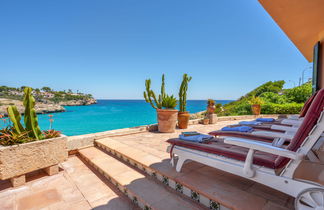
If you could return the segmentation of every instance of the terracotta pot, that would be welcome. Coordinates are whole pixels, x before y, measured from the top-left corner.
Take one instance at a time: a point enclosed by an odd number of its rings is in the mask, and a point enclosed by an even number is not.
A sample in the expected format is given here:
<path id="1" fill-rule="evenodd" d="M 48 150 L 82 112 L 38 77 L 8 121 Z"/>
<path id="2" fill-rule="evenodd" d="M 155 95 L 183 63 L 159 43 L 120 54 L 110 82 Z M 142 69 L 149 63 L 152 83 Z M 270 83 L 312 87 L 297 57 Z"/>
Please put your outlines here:
<path id="1" fill-rule="evenodd" d="M 216 108 L 216 106 L 214 105 L 208 105 L 207 107 L 207 111 L 209 114 L 213 114 L 215 112 Z"/>
<path id="2" fill-rule="evenodd" d="M 177 121 L 177 118 L 178 110 L 168 109 L 157 109 L 158 127 L 158 131 L 164 133 L 171 133 L 175 132 L 176 125 Z"/>
<path id="3" fill-rule="evenodd" d="M 179 112 L 178 115 L 178 127 L 181 129 L 186 129 L 188 126 L 189 121 L 190 117 L 190 116 L 189 112 Z"/>
<path id="4" fill-rule="evenodd" d="M 202 123 L 203 121 L 203 125 L 208 125 L 209 123 L 209 119 L 203 119 Z"/>
<path id="5" fill-rule="evenodd" d="M 255 115 L 260 115 L 261 111 L 261 106 L 258 104 L 254 104 L 256 105 L 251 105 L 252 113 Z"/>

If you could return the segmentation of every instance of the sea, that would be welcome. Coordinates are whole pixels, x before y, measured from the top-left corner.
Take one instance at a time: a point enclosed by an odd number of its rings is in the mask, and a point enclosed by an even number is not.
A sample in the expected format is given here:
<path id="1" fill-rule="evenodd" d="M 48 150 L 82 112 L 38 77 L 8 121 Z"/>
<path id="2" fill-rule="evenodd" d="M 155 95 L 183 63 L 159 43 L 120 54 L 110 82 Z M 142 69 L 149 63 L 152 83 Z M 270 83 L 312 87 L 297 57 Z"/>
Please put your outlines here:
<path id="1" fill-rule="evenodd" d="M 156 111 L 151 106 L 143 100 L 97 100 L 97 104 L 82 106 L 65 106 L 66 112 L 46 114 L 39 114 L 38 119 L 41 130 L 46 130 L 50 128 L 49 115 L 52 115 L 53 120 L 52 128 L 59 131 L 68 136 L 80 135 L 117 129 L 140 126 L 143 125 L 153 124 L 157 122 Z M 187 100 L 187 111 L 194 113 L 205 110 L 207 105 L 205 100 Z M 226 104 L 232 101 L 230 100 L 216 100 L 217 103 Z M 1 122 L 0 127 L 4 127 L 3 122 Z"/>

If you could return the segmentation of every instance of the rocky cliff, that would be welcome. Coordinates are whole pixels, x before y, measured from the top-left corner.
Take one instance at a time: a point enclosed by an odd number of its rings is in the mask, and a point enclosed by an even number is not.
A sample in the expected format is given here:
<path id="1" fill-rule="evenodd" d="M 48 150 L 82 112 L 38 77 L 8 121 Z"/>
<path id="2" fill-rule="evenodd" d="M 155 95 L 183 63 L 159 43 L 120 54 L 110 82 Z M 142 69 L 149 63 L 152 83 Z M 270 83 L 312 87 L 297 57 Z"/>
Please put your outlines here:
<path id="1" fill-rule="evenodd" d="M 65 110 L 66 109 L 62 106 L 75 106 L 86 105 L 95 104 L 97 100 L 93 99 L 90 99 L 86 100 L 72 100 L 61 102 L 57 104 L 47 100 L 43 100 L 42 102 L 36 102 L 35 109 L 37 114 L 51 113 L 58 112 L 64 112 Z M 7 110 L 6 110 L 8 106 L 13 105 L 17 106 L 19 112 L 23 114 L 25 109 L 23 105 L 23 102 L 19 100 L 0 98 L 0 115 L 3 115 L 7 116 Z"/>
<path id="2" fill-rule="evenodd" d="M 66 111 L 64 110 L 66 109 L 62 106 L 58 104 L 50 103 L 43 103 L 37 102 L 35 106 L 36 113 L 40 114 L 43 113 L 62 112 Z M 17 106 L 18 111 L 21 113 L 23 113 L 25 109 L 23 105 L 23 102 L 18 100 L 8 99 L 0 98 L 0 114 L 5 115 L 6 117 L 7 113 L 7 110 L 6 110 L 8 106 L 13 105 Z"/>

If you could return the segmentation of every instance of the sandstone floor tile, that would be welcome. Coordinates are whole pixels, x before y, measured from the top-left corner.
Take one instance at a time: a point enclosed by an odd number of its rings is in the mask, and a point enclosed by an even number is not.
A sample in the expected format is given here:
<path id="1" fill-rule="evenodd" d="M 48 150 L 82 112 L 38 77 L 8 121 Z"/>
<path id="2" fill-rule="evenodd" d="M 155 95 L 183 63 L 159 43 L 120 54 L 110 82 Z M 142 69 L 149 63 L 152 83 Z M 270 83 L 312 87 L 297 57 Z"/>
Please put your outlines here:
<path id="1" fill-rule="evenodd" d="M 83 200 L 84 198 L 81 192 L 76 188 L 70 188 L 66 189 L 62 191 L 60 191 L 60 193 L 64 201 L 69 202 L 75 202 Z"/>
<path id="2" fill-rule="evenodd" d="M 267 200 L 259 196 L 248 193 L 245 192 L 236 187 L 218 180 L 209 181 L 201 177 L 201 175 L 197 172 L 193 172 L 177 178 L 178 182 L 185 183 L 190 186 L 190 188 L 200 192 L 204 194 L 208 197 L 213 198 L 217 201 L 222 202 L 229 204 L 231 208 L 236 209 L 250 209 L 248 210 L 256 209 L 254 210 L 261 209 L 265 204 Z"/>
<path id="3" fill-rule="evenodd" d="M 145 176 L 135 171 L 129 171 L 122 173 L 115 177 L 115 178 L 118 182 L 120 184 L 124 186 L 131 184 L 131 183 L 140 179 L 144 179 L 145 177 Z"/>
<path id="4" fill-rule="evenodd" d="M 155 156 L 148 154 L 146 155 L 141 157 L 135 160 L 137 161 L 145 165 L 145 166 L 149 166 L 153 164 L 158 163 L 162 160 L 161 159 Z"/>
<path id="5" fill-rule="evenodd" d="M 19 210 L 32 209 L 40 209 L 46 207 L 47 207 L 52 204 L 62 201 L 61 195 L 54 189 L 50 189 L 52 190 L 48 190 L 27 196 L 21 198 L 17 201 L 18 207 Z"/>
<path id="6" fill-rule="evenodd" d="M 270 188 L 258 183 L 255 183 L 254 185 L 250 187 L 247 191 L 252 193 L 253 194 L 260 196 L 270 201 L 274 201 L 273 202 L 284 206 L 286 204 L 290 197 L 288 195 L 278 191 Z"/>
<path id="7" fill-rule="evenodd" d="M 237 176 L 232 174 L 221 171 L 208 166 L 205 166 L 196 171 L 203 176 L 205 180 L 210 180 L 211 182 L 216 179 L 218 180 L 216 181 L 221 181 L 225 183 L 227 183 L 240 189 L 245 190 L 249 189 L 255 182 L 253 182 L 249 180 L 242 177 Z"/>
<path id="8" fill-rule="evenodd" d="M 262 210 L 292 210 L 295 208 L 291 208 L 285 207 L 279 204 L 272 202 L 267 202 L 265 206 L 264 206 Z"/>
<path id="9" fill-rule="evenodd" d="M 146 201 L 150 203 L 148 204 L 152 204 L 157 202 L 168 196 L 169 194 L 165 189 L 164 187 L 155 183 L 154 181 L 146 179 L 139 179 L 132 182 L 132 183 L 126 186 L 128 189 L 145 200 Z"/>
<path id="10" fill-rule="evenodd" d="M 87 148 L 80 150 L 80 153 L 88 157 L 88 159 L 97 159 L 98 157 L 97 151 L 94 147 L 91 147 Z M 100 159 L 100 156 L 99 157 Z"/>
<path id="11" fill-rule="evenodd" d="M 200 205 L 198 205 L 192 202 L 192 201 L 188 203 L 185 203 L 185 206 L 183 201 L 185 200 L 185 199 L 175 195 L 170 195 L 157 202 L 151 205 L 155 209 L 167 209 L 186 210 L 198 210 L 207 209 Z"/>
<path id="12" fill-rule="evenodd" d="M 0 200 L 0 209 L 3 210 L 14 210 L 15 208 L 15 196 L 13 195 L 9 195 L 7 196 L 1 197 Z"/>
<path id="13" fill-rule="evenodd" d="M 125 165 L 119 162 L 114 161 L 113 163 L 112 160 L 105 160 L 107 161 L 96 162 L 94 163 L 109 175 L 112 176 L 117 176 L 115 175 L 121 174 L 128 171 L 128 167 Z"/>
<path id="14" fill-rule="evenodd" d="M 84 200 L 81 201 L 69 203 L 66 204 L 65 208 L 69 210 L 90 210 L 91 208 L 90 203 L 89 205 L 88 201 Z"/>
<path id="15" fill-rule="evenodd" d="M 125 210 L 140 209 L 137 207 L 132 205 L 128 200 L 121 198 L 117 196 L 113 196 L 109 197 L 104 197 L 100 199 L 90 203 L 93 210 Z"/>

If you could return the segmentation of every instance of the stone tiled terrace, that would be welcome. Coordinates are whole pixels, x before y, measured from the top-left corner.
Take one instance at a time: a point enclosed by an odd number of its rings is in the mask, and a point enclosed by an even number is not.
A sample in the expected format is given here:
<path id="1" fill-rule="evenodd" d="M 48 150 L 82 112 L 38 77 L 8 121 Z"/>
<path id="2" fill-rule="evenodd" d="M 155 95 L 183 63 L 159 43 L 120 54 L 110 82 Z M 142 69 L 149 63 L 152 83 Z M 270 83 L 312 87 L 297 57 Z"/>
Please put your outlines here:
<path id="1" fill-rule="evenodd" d="M 0 181 L 0 210 L 10 210 L 19 209 L 17 210 L 33 209 L 37 210 L 42 209 L 59 210 L 67 209 L 71 210 L 106 209 L 112 210 L 119 209 L 123 210 L 132 209 L 138 209 L 128 199 L 101 176 L 94 171 L 90 166 L 90 168 L 81 160 L 75 156 L 70 156 L 68 160 L 61 165 L 61 171 L 57 175 L 49 176 L 42 172 L 32 173 L 27 179 L 27 184 L 21 187 L 15 188 L 10 187 L 10 183 L 5 181 Z"/>
<path id="2" fill-rule="evenodd" d="M 131 135 L 110 137 L 109 140 L 113 146 L 127 154 L 140 162 L 145 162 L 146 157 L 142 153 L 149 153 L 154 161 L 148 161 L 151 167 L 161 172 L 165 175 L 177 181 L 188 184 L 191 188 L 204 191 L 207 195 L 212 196 L 221 202 L 226 203 L 228 208 L 239 209 L 293 209 L 293 198 L 282 193 L 259 184 L 237 176 L 217 170 L 208 166 L 193 162 L 185 164 L 181 173 L 177 173 L 170 165 L 170 156 L 166 151 L 169 144 L 165 141 L 170 138 L 174 138 L 184 131 L 197 131 L 203 133 L 207 133 L 214 130 L 217 130 L 227 125 L 239 122 L 236 120 L 232 121 L 222 121 L 212 125 L 191 125 L 187 130 L 177 130 L 175 134 L 146 132 Z M 117 141 L 122 144 L 129 145 L 127 149 L 121 145 L 118 147 L 116 142 L 112 141 Z M 144 152 L 138 152 L 134 153 L 134 148 Z M 104 139 L 99 141 L 104 141 L 109 142 Z"/>
<path id="3" fill-rule="evenodd" d="M 171 209 L 164 204 L 173 202 L 170 206 L 178 206 L 188 210 L 185 206 L 190 205 L 190 209 L 204 209 L 203 202 L 203 196 L 219 202 L 221 209 L 293 209 L 293 198 L 272 189 L 237 176 L 233 175 L 193 162 L 186 163 L 181 173 L 177 173 L 169 164 L 169 155 L 166 151 L 168 145 L 165 141 L 169 138 L 177 137 L 182 131 L 197 131 L 205 133 L 218 129 L 226 125 L 235 123 L 239 120 L 221 121 L 213 125 L 191 125 L 187 130 L 177 130 L 176 133 L 166 134 L 144 131 L 101 138 L 96 140 L 96 147 L 90 147 L 79 150 L 80 155 L 71 155 L 67 161 L 60 165 L 61 169 L 58 175 L 48 176 L 42 172 L 37 172 L 29 175 L 25 186 L 14 188 L 6 181 L 0 181 L 0 209 L 139 209 L 123 192 L 118 184 L 111 181 L 103 171 L 109 172 L 116 164 L 109 165 L 113 157 L 109 156 L 109 151 L 119 151 L 112 153 L 126 164 L 130 160 L 124 161 L 124 156 L 168 177 L 171 185 L 172 181 L 183 183 L 183 185 L 200 193 L 200 203 L 195 202 L 179 193 L 165 186 L 155 188 L 161 195 L 160 199 L 149 197 L 157 202 L 151 204 L 152 209 Z M 122 187 L 137 191 L 141 194 L 150 193 L 148 189 L 132 189 L 138 183 L 155 184 L 151 180 L 147 181 L 143 172 L 137 169 L 132 173 L 120 170 L 120 173 L 114 173 L 120 182 L 126 183 Z M 96 150 L 103 151 L 105 147 L 110 148 L 101 154 L 96 154 Z M 87 159 L 97 161 L 90 165 Z M 133 170 L 134 162 L 129 169 Z M 99 159 L 99 155 L 106 156 Z M 132 177 L 134 173 L 139 175 Z M 127 177 L 123 173 L 129 174 Z M 167 197 L 170 202 L 166 201 Z"/>

